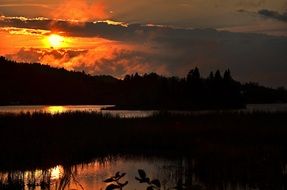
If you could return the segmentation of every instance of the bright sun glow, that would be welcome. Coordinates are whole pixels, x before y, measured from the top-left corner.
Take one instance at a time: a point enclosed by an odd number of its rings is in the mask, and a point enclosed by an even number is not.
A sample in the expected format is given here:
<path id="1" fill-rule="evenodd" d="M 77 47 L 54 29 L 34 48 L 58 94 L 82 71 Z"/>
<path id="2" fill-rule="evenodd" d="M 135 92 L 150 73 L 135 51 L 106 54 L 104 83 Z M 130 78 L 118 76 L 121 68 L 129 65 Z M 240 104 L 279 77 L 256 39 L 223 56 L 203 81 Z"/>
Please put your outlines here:
<path id="1" fill-rule="evenodd" d="M 46 108 L 46 112 L 48 113 L 55 114 L 62 113 L 66 111 L 66 108 L 63 106 L 49 106 Z"/>
<path id="2" fill-rule="evenodd" d="M 49 36 L 48 39 L 48 40 L 50 47 L 54 48 L 58 48 L 63 46 L 62 45 L 64 41 L 64 37 L 61 36 L 56 34 L 53 34 Z"/>

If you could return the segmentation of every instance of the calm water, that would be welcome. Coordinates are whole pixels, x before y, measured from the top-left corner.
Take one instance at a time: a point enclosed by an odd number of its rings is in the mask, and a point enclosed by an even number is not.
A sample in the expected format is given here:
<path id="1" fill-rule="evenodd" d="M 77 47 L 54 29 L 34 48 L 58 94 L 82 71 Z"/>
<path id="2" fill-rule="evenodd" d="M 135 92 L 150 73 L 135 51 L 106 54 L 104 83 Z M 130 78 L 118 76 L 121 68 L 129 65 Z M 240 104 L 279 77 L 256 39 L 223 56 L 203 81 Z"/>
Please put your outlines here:
<path id="1" fill-rule="evenodd" d="M 179 181 L 187 185 L 186 189 L 199 190 L 213 190 L 220 189 L 229 190 L 282 189 L 287 188 L 281 178 L 282 177 L 286 179 L 286 173 L 284 169 L 280 170 L 271 170 L 263 164 L 259 173 L 253 172 L 254 168 L 250 171 L 244 167 L 231 164 L 231 166 L 221 165 L 216 163 L 184 158 L 180 159 L 169 159 L 154 157 L 145 158 L 143 157 L 112 157 L 94 161 L 87 164 L 82 164 L 66 167 L 60 165 L 46 170 L 40 170 L 19 172 L 4 172 L 0 173 L 0 189 L 11 184 L 15 188 L 15 184 L 23 184 L 25 190 L 28 190 L 28 184 L 37 184 L 33 190 L 51 189 L 49 190 L 98 190 L 105 189 L 108 184 L 102 181 L 115 175 L 117 171 L 128 173 L 119 181 L 122 183 L 128 181 L 128 185 L 123 189 L 130 190 L 146 190 L 147 184 L 140 183 L 134 178 L 139 176 L 138 169 L 144 169 L 147 176 L 152 180 L 157 179 L 161 182 L 162 190 L 173 189 L 177 186 Z M 38 184 L 46 184 L 46 187 L 41 188 Z"/>
<path id="2" fill-rule="evenodd" d="M 162 185 L 166 187 L 173 187 L 176 183 L 174 179 L 176 179 L 175 175 L 177 175 L 179 170 L 178 165 L 175 161 L 160 159 L 151 159 L 135 158 L 131 159 L 121 158 L 114 159 L 110 158 L 105 159 L 96 161 L 86 164 L 82 164 L 70 167 L 57 166 L 49 169 L 45 171 L 37 170 L 32 172 L 30 171 L 14 173 L 14 175 L 24 175 L 24 182 L 26 185 L 25 189 L 29 189 L 27 185 L 30 181 L 34 181 L 37 183 L 41 183 L 42 179 L 48 181 L 47 178 L 51 180 L 50 186 L 51 190 L 62 189 L 68 189 L 66 190 L 74 189 L 97 190 L 104 189 L 108 184 L 102 181 L 114 175 L 117 171 L 128 173 L 119 181 L 121 182 L 129 181 L 125 189 L 146 189 L 146 185 L 140 184 L 135 180 L 135 176 L 138 176 L 137 169 L 145 169 L 148 176 L 153 179 L 162 179 Z M 0 173 L 0 179 L 2 179 L 2 183 L 8 183 L 8 173 Z M 66 183 L 64 182 L 68 182 L 65 188 L 60 188 L 61 184 Z M 42 189 L 39 187 L 35 189 Z M 36 179 L 31 179 L 33 177 Z"/>
<path id="3" fill-rule="evenodd" d="M 81 111 L 90 112 L 97 112 L 108 113 L 113 115 L 117 115 L 121 117 L 147 117 L 151 115 L 157 111 L 153 111 L 129 110 L 100 110 L 103 108 L 111 107 L 114 105 L 78 105 L 76 106 L 0 106 L 0 113 L 17 113 L 15 114 L 30 112 L 30 113 L 39 112 L 45 112 L 53 114 L 67 112 Z M 280 111 L 287 111 L 287 104 L 249 104 L 246 109 L 238 110 L 230 110 L 233 111 L 243 111 L 247 112 L 260 111 L 267 111 L 271 112 Z M 194 112 L 178 111 L 174 111 L 177 113 L 209 113 L 214 111 L 204 111 Z"/>
<path id="4" fill-rule="evenodd" d="M 114 105 L 79 105 L 73 106 L 75 105 L 71 106 L 0 106 L 0 113 L 12 113 L 16 114 L 23 113 L 31 112 L 29 113 L 40 112 L 44 112 L 54 114 L 68 112 L 84 111 L 87 112 L 98 112 L 107 113 L 111 114 L 115 116 L 126 117 L 147 117 L 153 114 L 156 111 L 141 111 L 121 110 L 100 110 L 107 107 L 111 107 Z"/>

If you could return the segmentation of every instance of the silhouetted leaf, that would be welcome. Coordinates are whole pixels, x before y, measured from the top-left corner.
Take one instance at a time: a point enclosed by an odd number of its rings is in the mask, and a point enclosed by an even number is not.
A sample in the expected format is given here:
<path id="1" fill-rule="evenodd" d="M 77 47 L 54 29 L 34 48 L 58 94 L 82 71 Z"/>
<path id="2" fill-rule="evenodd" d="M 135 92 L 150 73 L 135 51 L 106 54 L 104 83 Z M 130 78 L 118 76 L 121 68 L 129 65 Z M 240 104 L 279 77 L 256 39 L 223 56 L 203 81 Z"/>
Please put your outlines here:
<path id="1" fill-rule="evenodd" d="M 153 184 L 159 188 L 161 187 L 161 184 L 159 180 L 157 179 L 153 180 L 149 183 Z"/>
<path id="2" fill-rule="evenodd" d="M 141 179 L 141 178 L 136 177 L 134 178 L 140 182 L 138 183 L 150 183 L 150 179 L 148 178 Z"/>
<path id="3" fill-rule="evenodd" d="M 139 176 L 143 179 L 147 178 L 146 177 L 146 174 L 144 170 L 140 169 L 138 170 Z"/>
<path id="4" fill-rule="evenodd" d="M 121 189 L 120 188 L 120 186 L 119 185 L 111 184 L 107 186 L 106 189 L 107 190 Z"/>
<path id="5" fill-rule="evenodd" d="M 149 183 L 150 183 L 150 178 L 146 178 L 145 177 L 144 182 Z"/>
<path id="6" fill-rule="evenodd" d="M 117 179 L 120 175 L 120 172 L 118 172 L 120 171 L 116 172 L 115 176 Z"/>
<path id="7" fill-rule="evenodd" d="M 150 186 L 146 188 L 148 189 L 146 190 L 154 190 L 152 186 Z"/>
<path id="8" fill-rule="evenodd" d="M 143 183 L 145 182 L 141 179 L 137 177 L 134 178 L 140 182 L 138 183 Z"/>
<path id="9" fill-rule="evenodd" d="M 110 178 L 109 178 L 103 181 L 103 182 L 108 183 L 115 181 L 114 180 L 114 178 L 112 177 Z"/>

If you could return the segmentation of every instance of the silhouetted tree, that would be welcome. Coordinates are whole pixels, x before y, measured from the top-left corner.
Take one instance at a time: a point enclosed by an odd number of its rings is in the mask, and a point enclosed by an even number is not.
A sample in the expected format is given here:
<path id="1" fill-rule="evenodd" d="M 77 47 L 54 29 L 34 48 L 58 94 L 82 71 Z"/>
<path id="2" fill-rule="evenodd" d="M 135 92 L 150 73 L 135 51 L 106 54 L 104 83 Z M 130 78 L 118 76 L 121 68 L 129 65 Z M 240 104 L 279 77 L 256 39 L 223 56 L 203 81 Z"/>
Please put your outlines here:
<path id="1" fill-rule="evenodd" d="M 214 80 L 214 73 L 212 72 L 211 71 L 208 77 L 208 80 Z"/>
<path id="2" fill-rule="evenodd" d="M 234 80 L 232 79 L 230 70 L 229 69 L 225 71 L 224 74 L 223 80 L 224 79 L 226 81 L 230 81 Z"/>
<path id="3" fill-rule="evenodd" d="M 14 61 L 7 60 L 5 57 L 0 57 L 0 85 L 2 90 L 0 94 L 0 105 L 23 104 L 116 104 L 119 108 L 138 109 L 203 109 L 233 107 L 239 107 L 244 105 L 243 98 L 247 103 L 258 102 L 287 102 L 287 94 L 285 89 L 273 89 L 251 84 L 253 83 L 242 85 L 238 82 L 233 80 L 229 69 L 224 72 L 223 80 L 219 70 L 218 69 L 214 75 L 212 71 L 208 77 L 202 79 L 198 68 L 191 69 L 186 79 L 182 79 L 175 77 L 166 77 L 153 73 L 141 75 L 137 73 L 130 75 L 126 75 L 123 80 L 117 79 L 111 76 L 93 76 L 83 73 L 85 72 L 68 71 L 62 68 L 53 68 L 47 65 L 43 65 L 36 63 L 31 64 L 23 63 L 19 64 Z"/>
<path id="4" fill-rule="evenodd" d="M 193 81 L 201 79 L 200 78 L 200 73 L 198 68 L 197 67 L 194 69 L 190 70 L 187 76 L 187 80 L 189 81 Z"/>
<path id="5" fill-rule="evenodd" d="M 222 79 L 222 78 L 221 74 L 219 70 L 217 70 L 215 74 L 214 80 L 215 79 L 217 81 L 223 80 Z"/>
<path id="6" fill-rule="evenodd" d="M 131 80 L 131 76 L 129 75 L 127 75 L 124 77 L 124 81 L 127 81 Z"/>

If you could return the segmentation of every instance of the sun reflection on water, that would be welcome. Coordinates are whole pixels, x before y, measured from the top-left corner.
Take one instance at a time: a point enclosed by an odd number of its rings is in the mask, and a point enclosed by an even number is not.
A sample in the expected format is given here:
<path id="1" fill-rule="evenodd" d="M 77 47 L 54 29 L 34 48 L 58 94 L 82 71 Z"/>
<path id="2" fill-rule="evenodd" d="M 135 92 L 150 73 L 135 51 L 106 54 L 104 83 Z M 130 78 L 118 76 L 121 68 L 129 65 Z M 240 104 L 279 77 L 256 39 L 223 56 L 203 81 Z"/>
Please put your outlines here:
<path id="1" fill-rule="evenodd" d="M 60 179 L 60 178 L 62 174 L 63 168 L 61 166 L 57 166 L 51 169 L 51 180 L 56 180 Z"/>
<path id="2" fill-rule="evenodd" d="M 63 106 L 50 106 L 46 108 L 46 112 L 53 114 L 56 114 L 65 112 L 67 109 Z"/>

